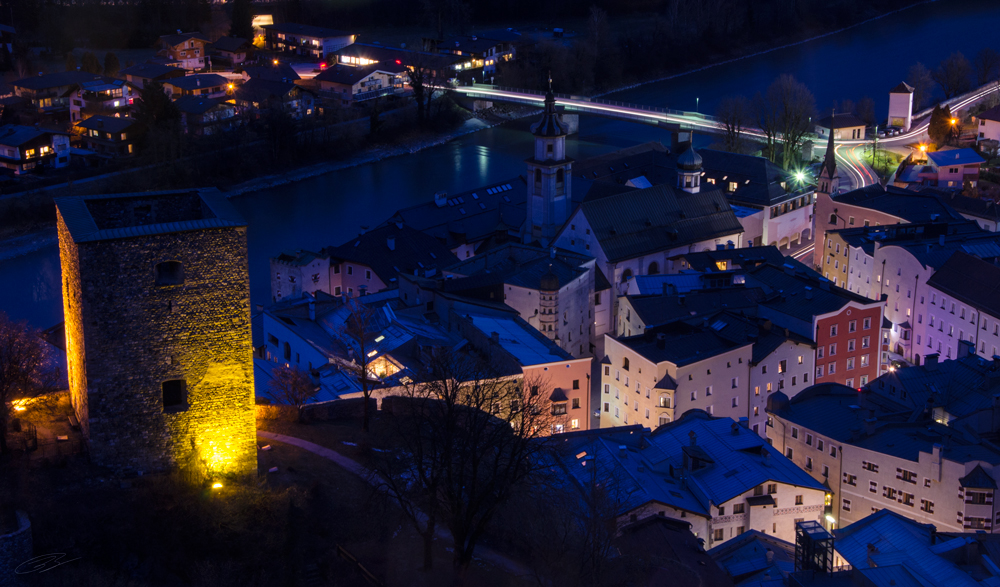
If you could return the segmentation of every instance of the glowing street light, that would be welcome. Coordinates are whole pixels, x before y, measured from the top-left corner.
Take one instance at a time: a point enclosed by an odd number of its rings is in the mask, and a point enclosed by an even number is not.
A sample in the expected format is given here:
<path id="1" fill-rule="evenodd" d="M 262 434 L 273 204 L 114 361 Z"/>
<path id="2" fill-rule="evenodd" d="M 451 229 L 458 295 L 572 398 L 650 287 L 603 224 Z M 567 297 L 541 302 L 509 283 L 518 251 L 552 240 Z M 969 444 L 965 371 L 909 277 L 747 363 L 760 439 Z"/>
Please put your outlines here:
<path id="1" fill-rule="evenodd" d="M 950 121 L 950 122 L 953 126 L 957 124 L 957 120 L 956 118 L 952 118 Z"/>
<path id="2" fill-rule="evenodd" d="M 273 65 L 277 66 L 279 62 L 278 63 L 278 59 L 274 59 L 273 61 Z"/>
<path id="3" fill-rule="evenodd" d="M 922 144 L 918 146 L 920 147 L 919 148 L 922 153 L 926 153 L 927 149 L 927 145 Z"/>
<path id="4" fill-rule="evenodd" d="M 214 482 L 212 486 L 213 489 L 221 489 L 223 486 L 224 485 L 220 482 Z"/>
<path id="5" fill-rule="evenodd" d="M 805 179 L 805 174 L 803 171 L 799 170 L 800 171 L 796 171 L 794 175 L 796 180 L 800 181 L 798 182 L 803 182 Z"/>

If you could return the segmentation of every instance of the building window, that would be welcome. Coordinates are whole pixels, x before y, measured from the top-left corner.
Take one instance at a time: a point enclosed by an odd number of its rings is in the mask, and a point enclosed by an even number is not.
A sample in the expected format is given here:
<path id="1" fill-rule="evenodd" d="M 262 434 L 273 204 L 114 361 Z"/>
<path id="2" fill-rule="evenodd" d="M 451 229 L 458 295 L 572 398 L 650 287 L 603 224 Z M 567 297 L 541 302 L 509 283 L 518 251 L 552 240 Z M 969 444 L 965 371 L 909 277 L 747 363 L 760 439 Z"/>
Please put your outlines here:
<path id="1" fill-rule="evenodd" d="M 856 486 L 856 482 L 857 478 L 855 475 L 851 475 L 847 473 L 843 473 L 843 479 L 845 484 L 853 486 Z"/>
<path id="2" fill-rule="evenodd" d="M 852 511 L 851 510 L 851 500 L 845 499 L 843 499 L 843 503 L 842 507 L 843 511 L 848 512 Z"/>
<path id="3" fill-rule="evenodd" d="M 183 264 L 179 261 L 166 261 L 157 264 L 155 267 L 155 285 L 159 286 L 182 285 L 184 282 L 184 275 Z"/>
<path id="4" fill-rule="evenodd" d="M 716 529 L 715 531 L 714 529 L 713 540 L 716 541 L 720 541 L 724 540 L 723 529 Z"/>
<path id="5" fill-rule="evenodd" d="M 863 321 L 863 329 L 867 330 L 871 328 L 871 318 L 865 318 Z"/>
<path id="6" fill-rule="evenodd" d="M 186 380 L 170 380 L 162 382 L 162 398 L 164 411 L 180 411 L 186 409 Z"/>
<path id="7" fill-rule="evenodd" d="M 931 500 L 923 499 L 921 501 L 921 510 L 928 513 L 934 513 L 934 504 Z"/>
<path id="8" fill-rule="evenodd" d="M 795 498 L 795 505 L 803 505 L 803 495 L 796 495 Z"/>
<path id="9" fill-rule="evenodd" d="M 786 450 L 786 456 L 789 460 L 793 458 L 793 450 L 791 447 L 787 447 Z"/>

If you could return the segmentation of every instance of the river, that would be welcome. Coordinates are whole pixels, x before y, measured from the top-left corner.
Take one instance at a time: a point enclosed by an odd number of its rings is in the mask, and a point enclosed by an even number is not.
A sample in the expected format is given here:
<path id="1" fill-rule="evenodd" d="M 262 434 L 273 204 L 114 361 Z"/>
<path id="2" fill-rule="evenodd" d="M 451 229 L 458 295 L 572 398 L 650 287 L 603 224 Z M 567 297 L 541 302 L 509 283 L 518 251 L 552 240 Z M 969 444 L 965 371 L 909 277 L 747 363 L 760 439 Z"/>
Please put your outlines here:
<path id="1" fill-rule="evenodd" d="M 456 192 L 507 179 L 524 172 L 524 159 L 533 152 L 527 121 L 520 121 L 458 138 L 450 142 L 406 156 L 393 158 L 235 197 L 232 201 L 248 220 L 252 303 L 265 303 L 269 300 L 268 258 L 283 250 L 340 244 L 388 217 L 394 210 L 430 199 L 437 190 Z M 1000 30 L 1000 13 L 995 0 L 938 0 L 829 36 L 667 80 L 612 94 L 609 99 L 689 110 L 696 108 L 711 113 L 722 97 L 739 92 L 750 97 L 782 73 L 792 73 L 811 88 L 822 110 L 845 98 L 856 101 L 866 94 L 876 100 L 878 116 L 885 116 L 888 100 L 887 91 L 903 79 L 909 66 L 919 60 L 930 68 L 953 51 L 962 51 L 969 58 L 988 43 L 1000 50 L 991 31 Z M 0 310 L 44 329 L 62 320 L 58 249 L 53 245 L 0 263 Z M 649 140 L 669 141 L 669 136 L 654 127 L 606 119 L 583 118 L 580 133 L 567 140 L 568 155 L 578 160 Z M 698 144 L 707 144 L 711 139 L 699 137 Z"/>

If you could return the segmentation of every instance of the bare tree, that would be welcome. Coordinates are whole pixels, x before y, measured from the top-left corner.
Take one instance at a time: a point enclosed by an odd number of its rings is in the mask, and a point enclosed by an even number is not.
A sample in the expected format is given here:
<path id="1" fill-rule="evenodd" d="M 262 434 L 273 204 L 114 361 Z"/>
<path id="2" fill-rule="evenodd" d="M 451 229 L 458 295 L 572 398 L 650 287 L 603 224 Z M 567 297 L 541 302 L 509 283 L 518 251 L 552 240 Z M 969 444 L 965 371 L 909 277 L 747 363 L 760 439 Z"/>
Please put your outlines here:
<path id="1" fill-rule="evenodd" d="M 297 410 L 299 421 L 303 421 L 303 406 L 318 393 L 319 389 L 313 382 L 310 374 L 296 365 L 289 367 L 280 366 L 274 370 L 274 379 L 269 382 L 270 394 L 275 400 L 294 406 Z"/>
<path id="2" fill-rule="evenodd" d="M 715 115 L 722 121 L 725 130 L 724 149 L 730 152 L 738 153 L 743 151 L 743 131 L 753 124 L 753 109 L 749 101 L 743 96 L 732 96 L 722 99 Z"/>
<path id="3" fill-rule="evenodd" d="M 976 75 L 976 82 L 977 86 L 982 86 L 1000 78 L 1000 53 L 989 47 L 985 47 L 978 52 L 974 58 L 973 63 Z"/>
<path id="4" fill-rule="evenodd" d="M 423 58 L 417 57 L 410 67 L 409 75 L 410 85 L 413 92 L 413 97 L 416 104 L 417 114 L 417 123 L 421 126 L 425 124 L 430 103 L 434 90 L 432 86 L 434 79 L 433 71 L 428 67 Z"/>
<path id="5" fill-rule="evenodd" d="M 913 97 L 913 106 L 914 110 L 919 110 L 923 108 L 932 95 L 934 80 L 929 69 L 919 62 L 909 68 L 906 79 L 907 83 L 914 88 Z"/>
<path id="6" fill-rule="evenodd" d="M 798 82 L 792 75 L 782 75 L 769 86 L 766 96 L 767 110 L 773 118 L 771 125 L 780 135 L 783 148 L 782 167 L 787 170 L 791 166 L 803 137 L 810 131 L 809 122 L 815 115 L 815 98 L 805 85 Z"/>
<path id="7" fill-rule="evenodd" d="M 15 403 L 54 390 L 58 379 L 58 372 L 52 368 L 49 355 L 38 331 L 28 327 L 26 322 L 15 323 L 4 313 L 0 311 L 0 455 L 8 452 L 6 437 L 7 429 L 15 408 Z"/>
<path id="8" fill-rule="evenodd" d="M 424 540 L 424 567 L 433 566 L 432 543 L 438 524 L 446 526 L 454 541 L 454 565 L 461 571 L 469 566 L 476 547 L 497 512 L 524 480 L 543 464 L 538 457 L 547 446 L 542 437 L 550 433 L 552 417 L 542 382 L 500 374 L 490 362 L 472 354 L 437 356 L 429 361 L 427 372 L 420 377 L 424 383 L 409 385 L 393 403 L 391 424 L 386 429 L 383 447 L 375 466 L 389 489 Z"/>
<path id="9" fill-rule="evenodd" d="M 955 52 L 941 62 L 931 75 L 944 92 L 946 99 L 964 93 L 970 89 L 972 78 L 972 67 L 968 61 L 961 52 Z"/>
<path id="10" fill-rule="evenodd" d="M 775 162 L 777 154 L 777 143 L 779 131 L 777 114 L 772 103 L 758 92 L 753 99 L 753 110 L 757 125 L 765 136 L 765 141 L 767 157 L 771 162 Z"/>
<path id="11" fill-rule="evenodd" d="M 867 126 L 871 126 L 875 125 L 877 119 L 875 111 L 875 107 L 874 100 L 867 96 L 863 96 L 856 106 L 856 114 Z"/>
<path id="12" fill-rule="evenodd" d="M 340 362 L 340 369 L 357 378 L 361 386 L 364 400 L 362 422 L 362 429 L 367 433 L 370 428 L 370 398 L 376 382 L 373 368 L 374 362 L 382 360 L 378 355 L 377 340 L 386 325 L 379 312 L 355 298 L 348 301 L 350 313 L 342 328 L 342 340 L 349 345 L 350 360 Z"/>

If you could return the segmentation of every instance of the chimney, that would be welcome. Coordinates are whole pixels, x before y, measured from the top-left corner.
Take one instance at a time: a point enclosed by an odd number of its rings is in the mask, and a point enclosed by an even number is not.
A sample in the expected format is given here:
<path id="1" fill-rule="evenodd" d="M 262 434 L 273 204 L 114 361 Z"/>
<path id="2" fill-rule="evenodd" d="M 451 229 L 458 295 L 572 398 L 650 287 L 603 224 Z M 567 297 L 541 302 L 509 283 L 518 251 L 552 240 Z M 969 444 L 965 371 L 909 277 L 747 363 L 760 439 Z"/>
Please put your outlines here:
<path id="1" fill-rule="evenodd" d="M 771 467 L 772 457 L 771 452 L 763 448 L 762 447 L 763 455 L 763 465 L 767 467 Z"/>
<path id="2" fill-rule="evenodd" d="M 196 78 L 196 86 L 199 87 L 200 87 L 200 78 Z"/>
<path id="3" fill-rule="evenodd" d="M 880 553 L 878 549 L 874 544 L 869 543 L 867 546 L 867 560 L 869 568 L 875 568 L 878 566 L 874 561 L 872 557 Z"/>
<path id="4" fill-rule="evenodd" d="M 618 450 L 619 448 L 619 457 L 623 459 L 628 457 L 627 456 L 627 449 L 626 445 L 619 445 Z"/>
<path id="5" fill-rule="evenodd" d="M 678 297 L 678 305 L 685 305 L 685 295 L 681 295 L 679 296 Z"/>
<path id="6" fill-rule="evenodd" d="M 976 356 L 975 349 L 975 345 L 972 341 L 964 340 L 960 340 L 957 354 L 956 358 L 959 359 L 965 357 L 972 356 Z"/>
<path id="7" fill-rule="evenodd" d="M 865 419 L 865 436 L 873 436 L 875 432 L 875 428 L 877 420 L 874 416 Z"/>
<path id="8" fill-rule="evenodd" d="M 924 366 L 926 371 L 935 371 L 938 365 L 939 353 L 933 353 L 925 356 Z"/>
<path id="9" fill-rule="evenodd" d="M 308 307 L 309 319 L 315 322 L 316 318 L 315 297 L 310 297 L 308 303 Z"/>
<path id="10" fill-rule="evenodd" d="M 435 193 L 434 197 L 435 205 L 440 208 L 447 205 L 447 192 L 443 191 L 440 191 Z"/>
<path id="11" fill-rule="evenodd" d="M 734 421 L 731 425 L 731 433 L 734 437 L 735 436 L 739 435 L 740 431 L 740 426 L 739 422 Z"/>
<path id="12" fill-rule="evenodd" d="M 691 430 L 689 433 L 690 445 L 691 446 L 693 447 L 697 445 L 697 436 L 695 431 Z"/>
<path id="13" fill-rule="evenodd" d="M 941 476 L 942 444 L 934 444 L 932 448 L 931 459 L 931 464 L 930 479 L 940 482 Z"/>
<path id="14" fill-rule="evenodd" d="M 939 245 L 943 247 L 945 244 L 945 235 L 943 234 L 941 235 L 939 235 Z"/>
<path id="15" fill-rule="evenodd" d="M 556 250 L 555 247 L 551 247 L 550 250 L 550 259 L 555 259 L 556 254 Z"/>
<path id="16" fill-rule="evenodd" d="M 393 237 L 388 237 L 387 240 L 387 244 L 388 248 L 391 252 L 395 250 L 395 238 Z"/>
<path id="17" fill-rule="evenodd" d="M 765 553 L 765 558 L 766 562 L 770 565 L 774 562 L 774 554 L 773 550 L 769 549 L 767 549 Z"/>
<path id="18" fill-rule="evenodd" d="M 491 332 L 491 342 L 494 344 L 499 344 L 499 333 L 497 332 Z"/>
<path id="19" fill-rule="evenodd" d="M 666 333 L 656 333 L 656 347 L 659 349 L 664 349 L 665 347 L 666 337 Z"/>
<path id="20" fill-rule="evenodd" d="M 813 292 L 812 287 L 806 285 L 805 290 L 805 299 L 810 300 L 814 299 L 813 298 Z"/>

